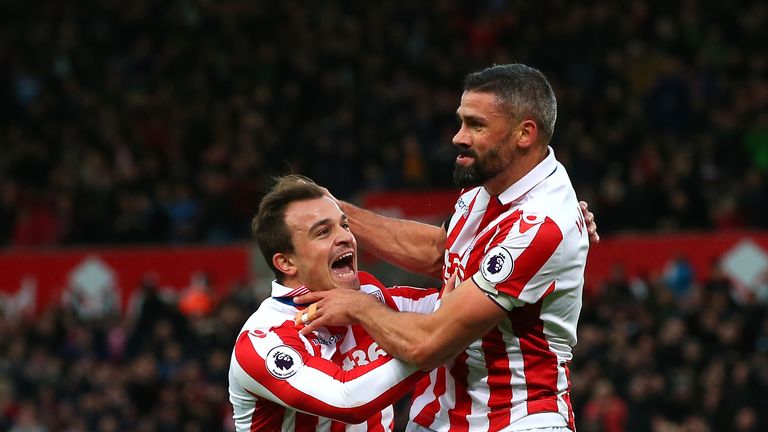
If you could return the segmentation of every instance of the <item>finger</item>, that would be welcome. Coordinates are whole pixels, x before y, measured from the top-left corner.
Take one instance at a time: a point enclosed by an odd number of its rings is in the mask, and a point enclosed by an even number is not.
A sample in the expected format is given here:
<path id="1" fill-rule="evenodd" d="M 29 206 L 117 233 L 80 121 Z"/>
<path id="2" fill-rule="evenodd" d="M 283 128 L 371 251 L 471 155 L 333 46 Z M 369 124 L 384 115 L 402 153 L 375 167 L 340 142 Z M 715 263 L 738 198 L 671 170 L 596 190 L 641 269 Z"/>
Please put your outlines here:
<path id="1" fill-rule="evenodd" d="M 304 327 L 300 329 L 299 333 L 305 336 L 312 333 L 314 331 L 323 326 L 323 323 L 321 319 L 317 318 L 316 319 L 312 321 L 307 323 Z"/>
<path id="2" fill-rule="evenodd" d="M 312 303 L 306 308 L 302 310 L 297 311 L 296 315 L 294 320 L 296 325 L 306 325 L 310 323 L 318 317 L 317 311 L 318 303 Z"/>
<path id="3" fill-rule="evenodd" d="M 317 307 L 317 303 L 312 303 L 308 308 L 307 317 L 307 321 L 309 322 L 313 321 L 316 317 Z"/>
<path id="4" fill-rule="evenodd" d="M 583 212 L 588 210 L 588 203 L 585 201 L 579 201 L 579 204 Z"/>
<path id="5" fill-rule="evenodd" d="M 457 274 L 455 271 L 449 278 L 446 282 L 444 287 L 443 290 L 443 296 L 447 295 L 455 289 Z"/>
<path id="6" fill-rule="evenodd" d="M 333 201 L 338 203 L 338 199 L 326 188 L 325 187 L 321 187 L 321 188 L 323 195 L 333 200 Z"/>
<path id="7" fill-rule="evenodd" d="M 307 304 L 314 303 L 324 298 L 324 294 L 321 292 L 310 292 L 301 296 L 293 297 L 293 302 L 297 304 Z"/>
<path id="8" fill-rule="evenodd" d="M 298 310 L 295 314 L 294 318 L 294 322 L 296 326 L 302 325 L 303 323 L 303 318 L 302 320 L 303 314 L 304 316 L 303 310 Z"/>
<path id="9" fill-rule="evenodd" d="M 585 220 L 588 225 L 592 225 L 594 222 L 594 214 L 591 212 L 587 211 L 585 214 Z"/>

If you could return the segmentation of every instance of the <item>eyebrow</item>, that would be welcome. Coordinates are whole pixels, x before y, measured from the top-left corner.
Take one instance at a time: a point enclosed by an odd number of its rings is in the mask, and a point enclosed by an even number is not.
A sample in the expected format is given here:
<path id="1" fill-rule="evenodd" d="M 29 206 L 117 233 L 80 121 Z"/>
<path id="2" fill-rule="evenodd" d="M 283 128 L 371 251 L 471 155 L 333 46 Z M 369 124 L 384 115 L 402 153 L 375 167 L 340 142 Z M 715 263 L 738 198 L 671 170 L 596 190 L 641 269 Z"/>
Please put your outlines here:
<path id="1" fill-rule="evenodd" d="M 479 123 L 485 123 L 486 119 L 483 117 L 471 114 L 465 114 L 462 119 L 462 117 L 459 113 L 458 109 L 456 112 L 456 116 L 457 120 L 463 123 L 472 122 L 476 124 Z"/>
<path id="2" fill-rule="evenodd" d="M 328 225 L 332 222 L 330 218 L 325 218 L 313 224 L 308 231 L 310 233 L 314 231 L 317 227 L 324 225 Z"/>
<path id="3" fill-rule="evenodd" d="M 308 232 L 313 232 L 317 227 L 325 225 L 330 225 L 333 221 L 329 218 L 325 218 L 315 223 L 309 228 Z M 342 215 L 340 219 L 341 222 L 348 222 L 348 217 L 346 214 L 342 214 Z"/>

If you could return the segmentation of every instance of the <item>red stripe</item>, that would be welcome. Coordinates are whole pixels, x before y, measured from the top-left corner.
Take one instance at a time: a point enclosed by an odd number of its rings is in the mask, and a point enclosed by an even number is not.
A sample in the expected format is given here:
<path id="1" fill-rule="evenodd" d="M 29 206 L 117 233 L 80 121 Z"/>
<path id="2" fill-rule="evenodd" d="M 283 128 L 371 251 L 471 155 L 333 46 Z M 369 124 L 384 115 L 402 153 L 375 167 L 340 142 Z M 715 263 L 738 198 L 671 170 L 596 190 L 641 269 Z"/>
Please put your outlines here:
<path id="1" fill-rule="evenodd" d="M 498 230 L 489 230 L 477 239 L 475 245 L 470 253 L 470 257 L 467 261 L 466 274 L 472 275 L 478 272 L 481 263 L 486 251 L 504 241 L 511 229 L 520 217 L 522 211 L 515 211 L 509 215 L 497 225 Z"/>
<path id="2" fill-rule="evenodd" d="M 255 404 L 254 411 L 251 420 L 251 425 L 249 430 L 252 432 L 260 431 L 269 432 L 280 432 L 282 428 L 282 424 L 285 413 L 285 407 L 267 400 L 263 399 L 251 393 L 257 400 Z"/>
<path id="3" fill-rule="evenodd" d="M 368 432 L 387 432 L 382 425 L 382 416 L 381 411 L 370 418 L 367 422 Z"/>
<path id="4" fill-rule="evenodd" d="M 512 274 L 507 281 L 496 285 L 497 289 L 518 298 L 520 294 L 528 283 L 539 271 L 550 258 L 562 241 L 563 237 L 562 233 L 556 223 L 547 216 L 539 228 L 530 244 L 514 262 L 514 268 Z"/>
<path id="5" fill-rule="evenodd" d="M 393 297 L 400 297 L 412 300 L 420 300 L 427 297 L 431 295 L 437 294 L 437 289 L 429 288 L 419 288 L 404 286 L 395 286 L 385 290 Z"/>
<path id="6" fill-rule="evenodd" d="M 468 373 L 467 358 L 466 351 L 462 351 L 456 358 L 451 369 L 451 375 L 454 380 L 454 388 L 455 404 L 453 408 L 449 409 L 448 414 L 451 431 L 469 431 L 469 423 L 466 417 L 471 413 L 472 407 L 472 400 L 467 390 Z"/>
<path id="7" fill-rule="evenodd" d="M 518 210 L 509 215 L 497 225 L 499 228 L 497 233 L 490 239 L 491 243 L 487 245 L 483 248 L 483 251 L 487 251 L 496 246 L 500 245 L 507 237 L 511 229 L 514 225 L 520 218 L 522 214 L 522 211 Z"/>
<path id="8" fill-rule="evenodd" d="M 317 428 L 319 421 L 319 417 L 301 412 L 296 412 L 295 421 L 295 427 L 294 432 L 315 432 Z"/>
<path id="9" fill-rule="evenodd" d="M 394 360 L 394 358 L 388 355 L 379 357 L 379 358 L 364 365 L 357 365 L 352 369 L 348 371 L 339 370 L 344 356 L 339 354 L 338 349 L 333 358 L 338 361 L 332 361 L 316 356 L 310 356 L 303 348 L 303 343 L 300 349 L 296 349 L 301 353 L 305 363 L 311 361 L 311 367 L 316 370 L 320 371 L 340 382 L 346 382 L 351 381 L 370 372 L 386 363 Z M 295 328 L 290 328 L 280 327 L 272 330 L 287 344 L 297 348 L 292 340 L 297 338 Z M 362 326 L 356 325 L 352 327 L 352 333 L 359 337 L 356 341 L 354 349 L 360 349 L 360 347 L 370 347 L 364 343 L 368 341 L 373 342 L 372 338 L 364 332 Z M 346 332 L 346 326 L 326 327 L 331 334 L 342 334 Z M 424 376 L 425 372 L 418 372 L 414 375 Z M 337 347 L 342 341 L 337 341 Z M 299 339 L 297 343 L 302 343 Z"/>
<path id="10" fill-rule="evenodd" d="M 296 389 L 284 380 L 274 378 L 266 368 L 264 359 L 258 355 L 248 336 L 248 332 L 242 332 L 235 346 L 235 357 L 241 368 L 249 375 L 287 404 L 291 406 L 301 406 L 302 410 L 312 412 L 325 417 L 337 418 L 346 422 L 352 422 L 360 413 L 371 412 L 370 416 L 381 410 L 376 407 L 384 407 L 393 403 L 404 394 L 422 377 L 424 373 L 415 373 L 367 403 L 354 408 L 343 408 L 331 405 L 319 399 L 310 396 Z M 341 370 L 337 366 L 332 369 L 333 364 L 328 360 L 316 357 L 310 356 L 303 346 L 294 328 L 293 334 L 288 333 L 286 328 L 280 338 L 288 345 L 297 350 L 302 356 L 306 366 L 322 371 L 339 381 L 346 382 L 393 359 L 389 357 L 383 357 L 362 367 L 358 367 L 348 372 Z"/>
<path id="11" fill-rule="evenodd" d="M 383 290 L 386 288 L 376 277 L 369 273 L 362 271 L 358 271 L 358 278 L 361 285 L 373 285 Z"/>
<path id="12" fill-rule="evenodd" d="M 445 393 L 446 387 L 446 368 L 442 366 L 437 369 L 435 374 L 436 378 L 433 390 L 434 400 L 427 404 L 422 410 L 414 419 L 415 422 L 425 427 L 429 427 L 434 422 L 436 415 L 440 408 L 439 397 Z"/>
<path id="13" fill-rule="evenodd" d="M 305 286 L 301 286 L 299 287 L 298 287 L 281 297 L 291 297 L 300 295 L 305 294 L 309 292 L 309 289 Z"/>
<path id="14" fill-rule="evenodd" d="M 475 194 L 466 211 L 462 215 L 457 223 L 454 228 L 449 235 L 446 240 L 446 250 L 449 250 L 456 240 L 458 236 L 461 232 L 468 219 L 468 216 L 471 212 L 475 203 L 476 199 L 479 194 L 479 190 L 478 188 Z"/>
<path id="15" fill-rule="evenodd" d="M 550 351 L 548 342 L 544 333 L 544 324 L 540 317 L 543 299 L 538 302 L 513 309 L 509 314 L 515 335 L 519 338 L 519 342 L 524 364 L 524 373 L 527 390 L 527 406 L 529 414 L 541 412 L 558 412 L 557 399 L 558 360 L 556 354 Z M 553 283 L 548 291 L 553 288 Z"/>
<path id="16" fill-rule="evenodd" d="M 483 229 L 496 219 L 503 213 L 509 210 L 512 203 L 503 205 L 499 202 L 498 197 L 492 196 L 489 201 L 488 206 L 478 227 L 478 232 Z"/>
<path id="17" fill-rule="evenodd" d="M 332 421 L 331 424 L 330 428 L 330 432 L 344 432 L 346 429 L 346 424 L 344 423 L 339 422 L 335 421 Z"/>
<path id="18" fill-rule="evenodd" d="M 512 402 L 511 368 L 502 332 L 496 327 L 487 333 L 483 338 L 482 346 L 488 373 L 487 384 L 489 388 L 490 395 L 488 403 L 489 412 L 488 416 L 489 422 L 489 431 L 498 431 L 510 425 Z"/>

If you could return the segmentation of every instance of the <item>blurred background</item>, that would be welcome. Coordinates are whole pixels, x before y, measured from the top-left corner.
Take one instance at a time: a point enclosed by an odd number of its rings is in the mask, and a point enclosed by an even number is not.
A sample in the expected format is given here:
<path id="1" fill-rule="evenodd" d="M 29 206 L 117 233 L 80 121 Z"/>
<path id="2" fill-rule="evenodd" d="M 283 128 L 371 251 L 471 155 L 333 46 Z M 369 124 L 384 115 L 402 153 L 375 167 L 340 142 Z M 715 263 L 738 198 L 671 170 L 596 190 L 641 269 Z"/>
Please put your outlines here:
<path id="1" fill-rule="evenodd" d="M 394 2 L 198 0 L 0 1 L 0 386 L 0 431 L 231 431 L 232 423 L 225 382 L 232 345 L 240 326 L 266 295 L 271 276 L 248 238 L 250 221 L 273 176 L 294 172 L 307 175 L 343 198 L 392 215 L 438 223 L 448 215 L 459 192 L 450 183 L 455 152 L 450 144 L 464 75 L 495 63 L 523 62 L 545 72 L 558 96 L 559 116 L 552 145 L 581 197 L 596 214 L 603 241 L 591 249 L 584 303 L 572 375 L 574 407 L 579 431 L 768 431 L 768 121 L 768 4 L 761 1 L 471 1 L 453 0 Z M 365 257 L 362 266 L 388 283 L 434 284 Z"/>

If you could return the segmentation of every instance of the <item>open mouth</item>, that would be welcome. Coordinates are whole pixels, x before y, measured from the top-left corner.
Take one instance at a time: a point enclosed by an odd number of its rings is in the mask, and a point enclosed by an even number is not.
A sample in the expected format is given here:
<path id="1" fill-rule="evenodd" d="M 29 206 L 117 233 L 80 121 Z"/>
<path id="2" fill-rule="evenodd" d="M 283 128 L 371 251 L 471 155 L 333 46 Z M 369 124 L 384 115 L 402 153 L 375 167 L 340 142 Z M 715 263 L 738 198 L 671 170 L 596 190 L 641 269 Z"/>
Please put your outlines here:
<path id="1" fill-rule="evenodd" d="M 340 278 L 344 279 L 351 278 L 355 277 L 354 256 L 351 251 L 342 254 L 333 261 L 331 265 L 331 269 L 333 274 Z"/>
<path id="2" fill-rule="evenodd" d="M 476 159 L 476 155 L 474 151 L 467 149 L 460 149 L 456 159 L 456 163 L 467 164 Z"/>

